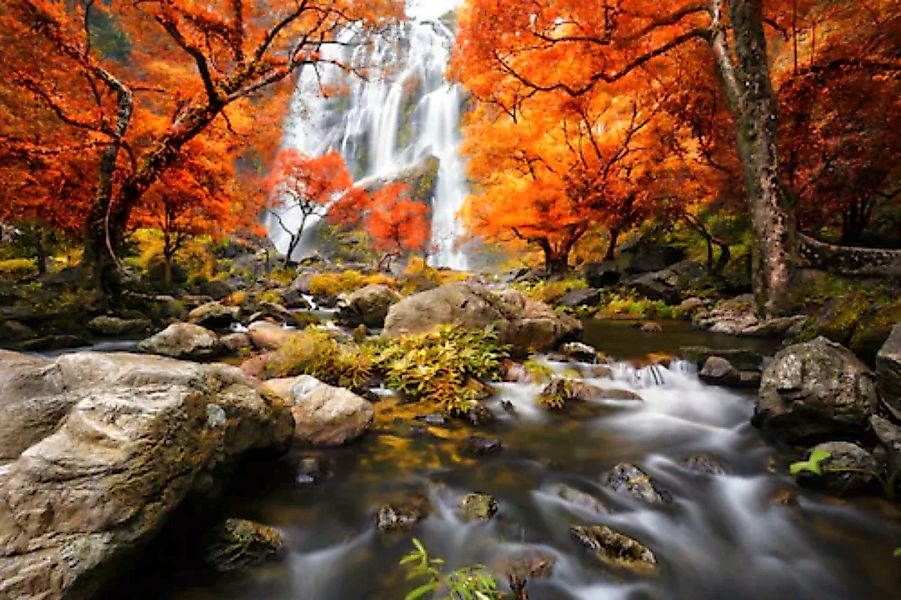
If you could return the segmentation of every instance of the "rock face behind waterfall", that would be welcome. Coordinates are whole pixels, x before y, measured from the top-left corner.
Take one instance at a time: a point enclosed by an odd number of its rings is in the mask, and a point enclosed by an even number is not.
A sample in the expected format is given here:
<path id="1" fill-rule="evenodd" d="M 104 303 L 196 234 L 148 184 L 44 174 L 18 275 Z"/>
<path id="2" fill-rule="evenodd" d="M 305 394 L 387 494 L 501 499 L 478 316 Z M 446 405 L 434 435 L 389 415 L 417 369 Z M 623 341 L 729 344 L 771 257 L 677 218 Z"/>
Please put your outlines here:
<path id="1" fill-rule="evenodd" d="M 183 499 L 223 463 L 252 448 L 281 447 L 290 439 L 293 426 L 289 409 L 261 397 L 236 368 L 219 365 L 201 365 L 152 356 L 86 353 L 66 355 L 53 361 L 0 352 L 0 423 L 0 462 L 0 489 L 0 598 L 89 598 L 97 594 L 128 558 L 149 540 Z"/>
<path id="2" fill-rule="evenodd" d="M 764 371 L 753 422 L 780 440 L 790 442 L 841 435 L 860 436 L 867 429 L 869 420 L 878 407 L 874 373 L 847 349 L 821 336 L 810 342 L 791 346 L 777 353 L 771 365 Z"/>
<path id="3" fill-rule="evenodd" d="M 502 343 L 511 344 L 518 353 L 526 353 L 530 350 L 549 350 L 562 341 L 581 333 L 581 323 L 572 317 L 556 314 L 548 305 L 528 299 L 518 291 L 506 290 L 496 293 L 479 284 L 462 282 L 449 284 L 408 297 L 390 308 L 385 323 L 384 334 L 389 337 L 426 333 L 443 324 L 450 324 L 469 329 L 475 329 L 493 326 L 498 333 Z"/>

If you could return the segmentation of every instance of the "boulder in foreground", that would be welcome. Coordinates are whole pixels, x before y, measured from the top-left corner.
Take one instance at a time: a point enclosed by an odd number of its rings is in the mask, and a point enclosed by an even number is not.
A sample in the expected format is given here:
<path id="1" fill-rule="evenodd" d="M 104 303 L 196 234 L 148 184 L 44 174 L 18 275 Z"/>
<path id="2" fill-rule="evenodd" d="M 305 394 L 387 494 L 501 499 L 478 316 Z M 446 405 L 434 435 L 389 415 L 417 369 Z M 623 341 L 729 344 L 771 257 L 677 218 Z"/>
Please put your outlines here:
<path id="1" fill-rule="evenodd" d="M 67 355 L 53 361 L 0 353 L 0 371 L 8 384 L 0 388 L 0 411 L 17 416 L 15 425 L 20 431 L 12 444 L 6 442 L 5 457 L 18 450 L 19 454 L 0 471 L 0 598 L 87 598 L 96 596 L 129 559 L 154 536 L 190 491 L 201 488 L 218 466 L 253 448 L 283 447 L 290 439 L 292 426 L 289 408 L 261 397 L 237 369 L 221 365 L 202 365 L 146 355 L 85 353 Z"/>

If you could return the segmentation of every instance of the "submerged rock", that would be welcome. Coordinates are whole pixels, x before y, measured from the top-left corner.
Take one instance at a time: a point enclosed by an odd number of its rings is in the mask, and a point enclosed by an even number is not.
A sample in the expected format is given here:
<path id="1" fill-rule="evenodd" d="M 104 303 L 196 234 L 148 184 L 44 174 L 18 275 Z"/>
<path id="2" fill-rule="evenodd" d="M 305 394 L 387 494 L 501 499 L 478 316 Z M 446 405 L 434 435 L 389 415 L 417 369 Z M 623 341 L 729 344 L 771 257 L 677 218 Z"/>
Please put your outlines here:
<path id="1" fill-rule="evenodd" d="M 789 347 L 779 352 L 772 363 L 764 372 L 752 423 L 778 439 L 790 443 L 808 438 L 849 435 L 861 436 L 869 424 L 869 419 L 877 408 L 877 395 L 873 373 L 847 349 L 821 336 L 810 342 Z"/>
<path id="2" fill-rule="evenodd" d="M 379 532 L 385 533 L 411 529 L 419 522 L 427 517 L 430 510 L 428 499 L 421 495 L 415 495 L 410 501 L 399 503 L 382 505 L 378 510 L 375 516 L 376 526 Z"/>
<path id="3" fill-rule="evenodd" d="M 204 561 L 213 569 L 221 573 L 227 573 L 241 570 L 282 554 L 285 549 L 284 539 L 278 530 L 252 521 L 241 519 L 226 519 L 215 531 L 204 552 Z"/>
<path id="4" fill-rule="evenodd" d="M 175 323 L 153 336 L 140 342 L 137 348 L 142 352 L 180 359 L 207 359 L 214 358 L 219 355 L 222 349 L 217 334 L 201 326 L 188 323 Z"/>
<path id="5" fill-rule="evenodd" d="M 553 554 L 537 549 L 529 549 L 517 553 L 492 565 L 492 570 L 503 575 L 514 589 L 524 590 L 528 581 L 550 577 L 556 563 L 556 558 Z"/>
<path id="6" fill-rule="evenodd" d="M 654 322 L 648 322 L 641 325 L 640 331 L 644 333 L 663 333 L 663 328 L 660 323 Z"/>
<path id="7" fill-rule="evenodd" d="M 463 515 L 468 520 L 473 520 L 488 521 L 498 512 L 498 502 L 494 497 L 488 494 L 478 493 L 470 493 L 461 498 L 459 505 Z"/>
<path id="8" fill-rule="evenodd" d="M 428 333 L 444 323 L 468 329 L 480 329 L 490 326 L 495 328 L 502 343 L 511 345 L 518 354 L 528 354 L 532 350 L 544 350 L 552 348 L 562 341 L 581 332 L 581 323 L 573 317 L 558 314 L 545 304 L 528 299 L 520 292 L 510 289 L 495 293 L 480 284 L 460 282 L 449 284 L 410 296 L 390 308 L 385 323 L 384 335 L 390 338 L 411 334 Z"/>
<path id="9" fill-rule="evenodd" d="M 657 569 L 657 559 L 651 550 L 637 540 L 603 525 L 570 527 L 570 532 L 577 540 L 594 553 L 597 558 L 604 564 L 611 567 L 624 569 L 640 575 L 648 575 L 654 573 Z"/>
<path id="10" fill-rule="evenodd" d="M 85 353 L 67 355 L 51 362 L 4 353 L 0 358 L 0 372 L 11 385 L 0 387 L 0 408 L 18 416 L 16 426 L 24 430 L 15 439 L 25 449 L 0 472 L 0 598 L 92 597 L 149 541 L 191 490 L 202 486 L 221 464 L 253 448 L 282 448 L 291 436 L 291 417 L 286 407 L 261 397 L 237 369 L 221 365 L 202 365 L 146 355 Z M 49 409 L 52 414 L 37 421 L 27 417 Z"/>
<path id="11" fill-rule="evenodd" d="M 694 454 L 684 459 L 681 464 L 688 470 L 698 474 L 709 475 L 725 475 L 726 471 L 718 458 L 709 454 Z"/>
<path id="12" fill-rule="evenodd" d="M 473 456 L 483 456 L 499 452 L 503 449 L 503 445 L 500 440 L 473 435 L 468 437 L 460 444 L 460 449 L 463 453 Z"/>
<path id="13" fill-rule="evenodd" d="M 672 500 L 667 492 L 659 490 L 649 475 L 635 465 L 620 463 L 615 466 L 602 477 L 602 484 L 606 487 L 619 494 L 629 496 L 635 499 L 652 504 L 668 503 Z"/>
<path id="14" fill-rule="evenodd" d="M 586 511 L 601 514 L 609 512 L 607 508 L 601 500 L 590 494 L 579 490 L 565 484 L 561 484 L 554 489 L 554 493 L 562 499 Z"/>

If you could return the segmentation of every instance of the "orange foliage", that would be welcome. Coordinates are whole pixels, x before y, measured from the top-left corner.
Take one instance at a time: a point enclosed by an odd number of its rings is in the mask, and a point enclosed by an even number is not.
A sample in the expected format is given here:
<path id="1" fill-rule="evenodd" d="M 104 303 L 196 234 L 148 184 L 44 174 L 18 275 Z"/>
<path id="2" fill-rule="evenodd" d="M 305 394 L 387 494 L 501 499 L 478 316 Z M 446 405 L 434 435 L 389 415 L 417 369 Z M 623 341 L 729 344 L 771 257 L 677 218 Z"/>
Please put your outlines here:
<path id="1" fill-rule="evenodd" d="M 425 248 L 429 235 L 428 207 L 409 198 L 409 186 L 402 183 L 388 184 L 370 194 L 360 186 L 356 186 L 342 156 L 334 151 L 319 157 L 309 157 L 291 148 L 280 153 L 267 183 L 273 195 L 271 215 L 290 239 L 285 261 L 290 262 L 311 217 L 325 218 L 334 223 L 347 227 L 357 226 L 365 228 L 375 248 L 390 257 Z M 283 215 L 284 207 L 300 213 L 301 218 L 296 228 L 290 228 Z"/>
<path id="2" fill-rule="evenodd" d="M 88 259 L 104 260 L 107 239 L 116 248 L 133 213 L 171 171 L 188 169 L 199 164 L 189 153 L 203 155 L 205 161 L 240 164 L 244 172 L 257 171 L 270 160 L 279 138 L 278 128 L 294 84 L 292 74 L 305 65 L 315 68 L 343 28 L 355 22 L 376 26 L 403 14 L 401 0 L 380 0 L 362 3 L 351 0 L 272 1 L 116 0 L 103 1 L 7 0 L 0 9 L 0 44 L 4 57 L 0 70 L 0 185 L 6 202 L 1 219 L 37 216 L 72 233 L 83 230 L 88 238 Z M 187 179 L 203 185 L 206 179 L 202 169 Z M 192 195 L 198 202 L 216 195 L 209 188 L 205 194 Z"/>

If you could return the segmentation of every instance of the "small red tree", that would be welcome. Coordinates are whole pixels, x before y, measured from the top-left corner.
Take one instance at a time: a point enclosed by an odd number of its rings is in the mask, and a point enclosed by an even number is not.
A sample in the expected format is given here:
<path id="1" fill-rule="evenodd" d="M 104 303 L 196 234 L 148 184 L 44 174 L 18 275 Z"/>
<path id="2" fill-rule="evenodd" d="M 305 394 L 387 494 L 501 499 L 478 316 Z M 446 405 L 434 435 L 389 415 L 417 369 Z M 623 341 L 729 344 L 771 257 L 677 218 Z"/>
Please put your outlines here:
<path id="1" fill-rule="evenodd" d="M 409 189 L 407 185 L 402 183 L 391 183 L 375 192 L 370 199 L 370 211 L 366 220 L 366 229 L 376 249 L 384 253 L 379 265 L 380 270 L 394 258 L 408 252 L 424 250 L 429 240 L 429 208 L 422 203 L 410 198 L 408 194 Z"/>
<path id="2" fill-rule="evenodd" d="M 274 195 L 270 212 L 277 226 L 290 237 L 285 262 L 288 263 L 312 217 L 325 218 L 331 222 L 346 227 L 358 227 L 366 230 L 376 249 L 384 253 L 380 265 L 405 252 L 423 250 L 429 238 L 428 206 L 409 198 L 408 185 L 401 183 L 391 183 L 370 194 L 361 187 L 356 186 L 342 156 L 334 151 L 319 157 L 309 157 L 294 149 L 281 152 L 268 181 L 268 187 Z M 289 226 L 281 209 L 286 207 L 300 213 L 300 223 L 295 227 Z"/>
<path id="3" fill-rule="evenodd" d="M 290 238 L 285 259 L 286 266 L 300 242 L 307 225 L 312 217 L 324 218 L 329 212 L 333 205 L 358 197 L 362 191 L 354 186 L 352 177 L 341 155 L 334 151 L 319 157 L 310 157 L 293 148 L 280 153 L 269 181 L 274 197 L 269 211 L 276 223 Z M 296 227 L 290 227 L 279 209 L 283 208 L 300 213 L 300 221 Z"/>

